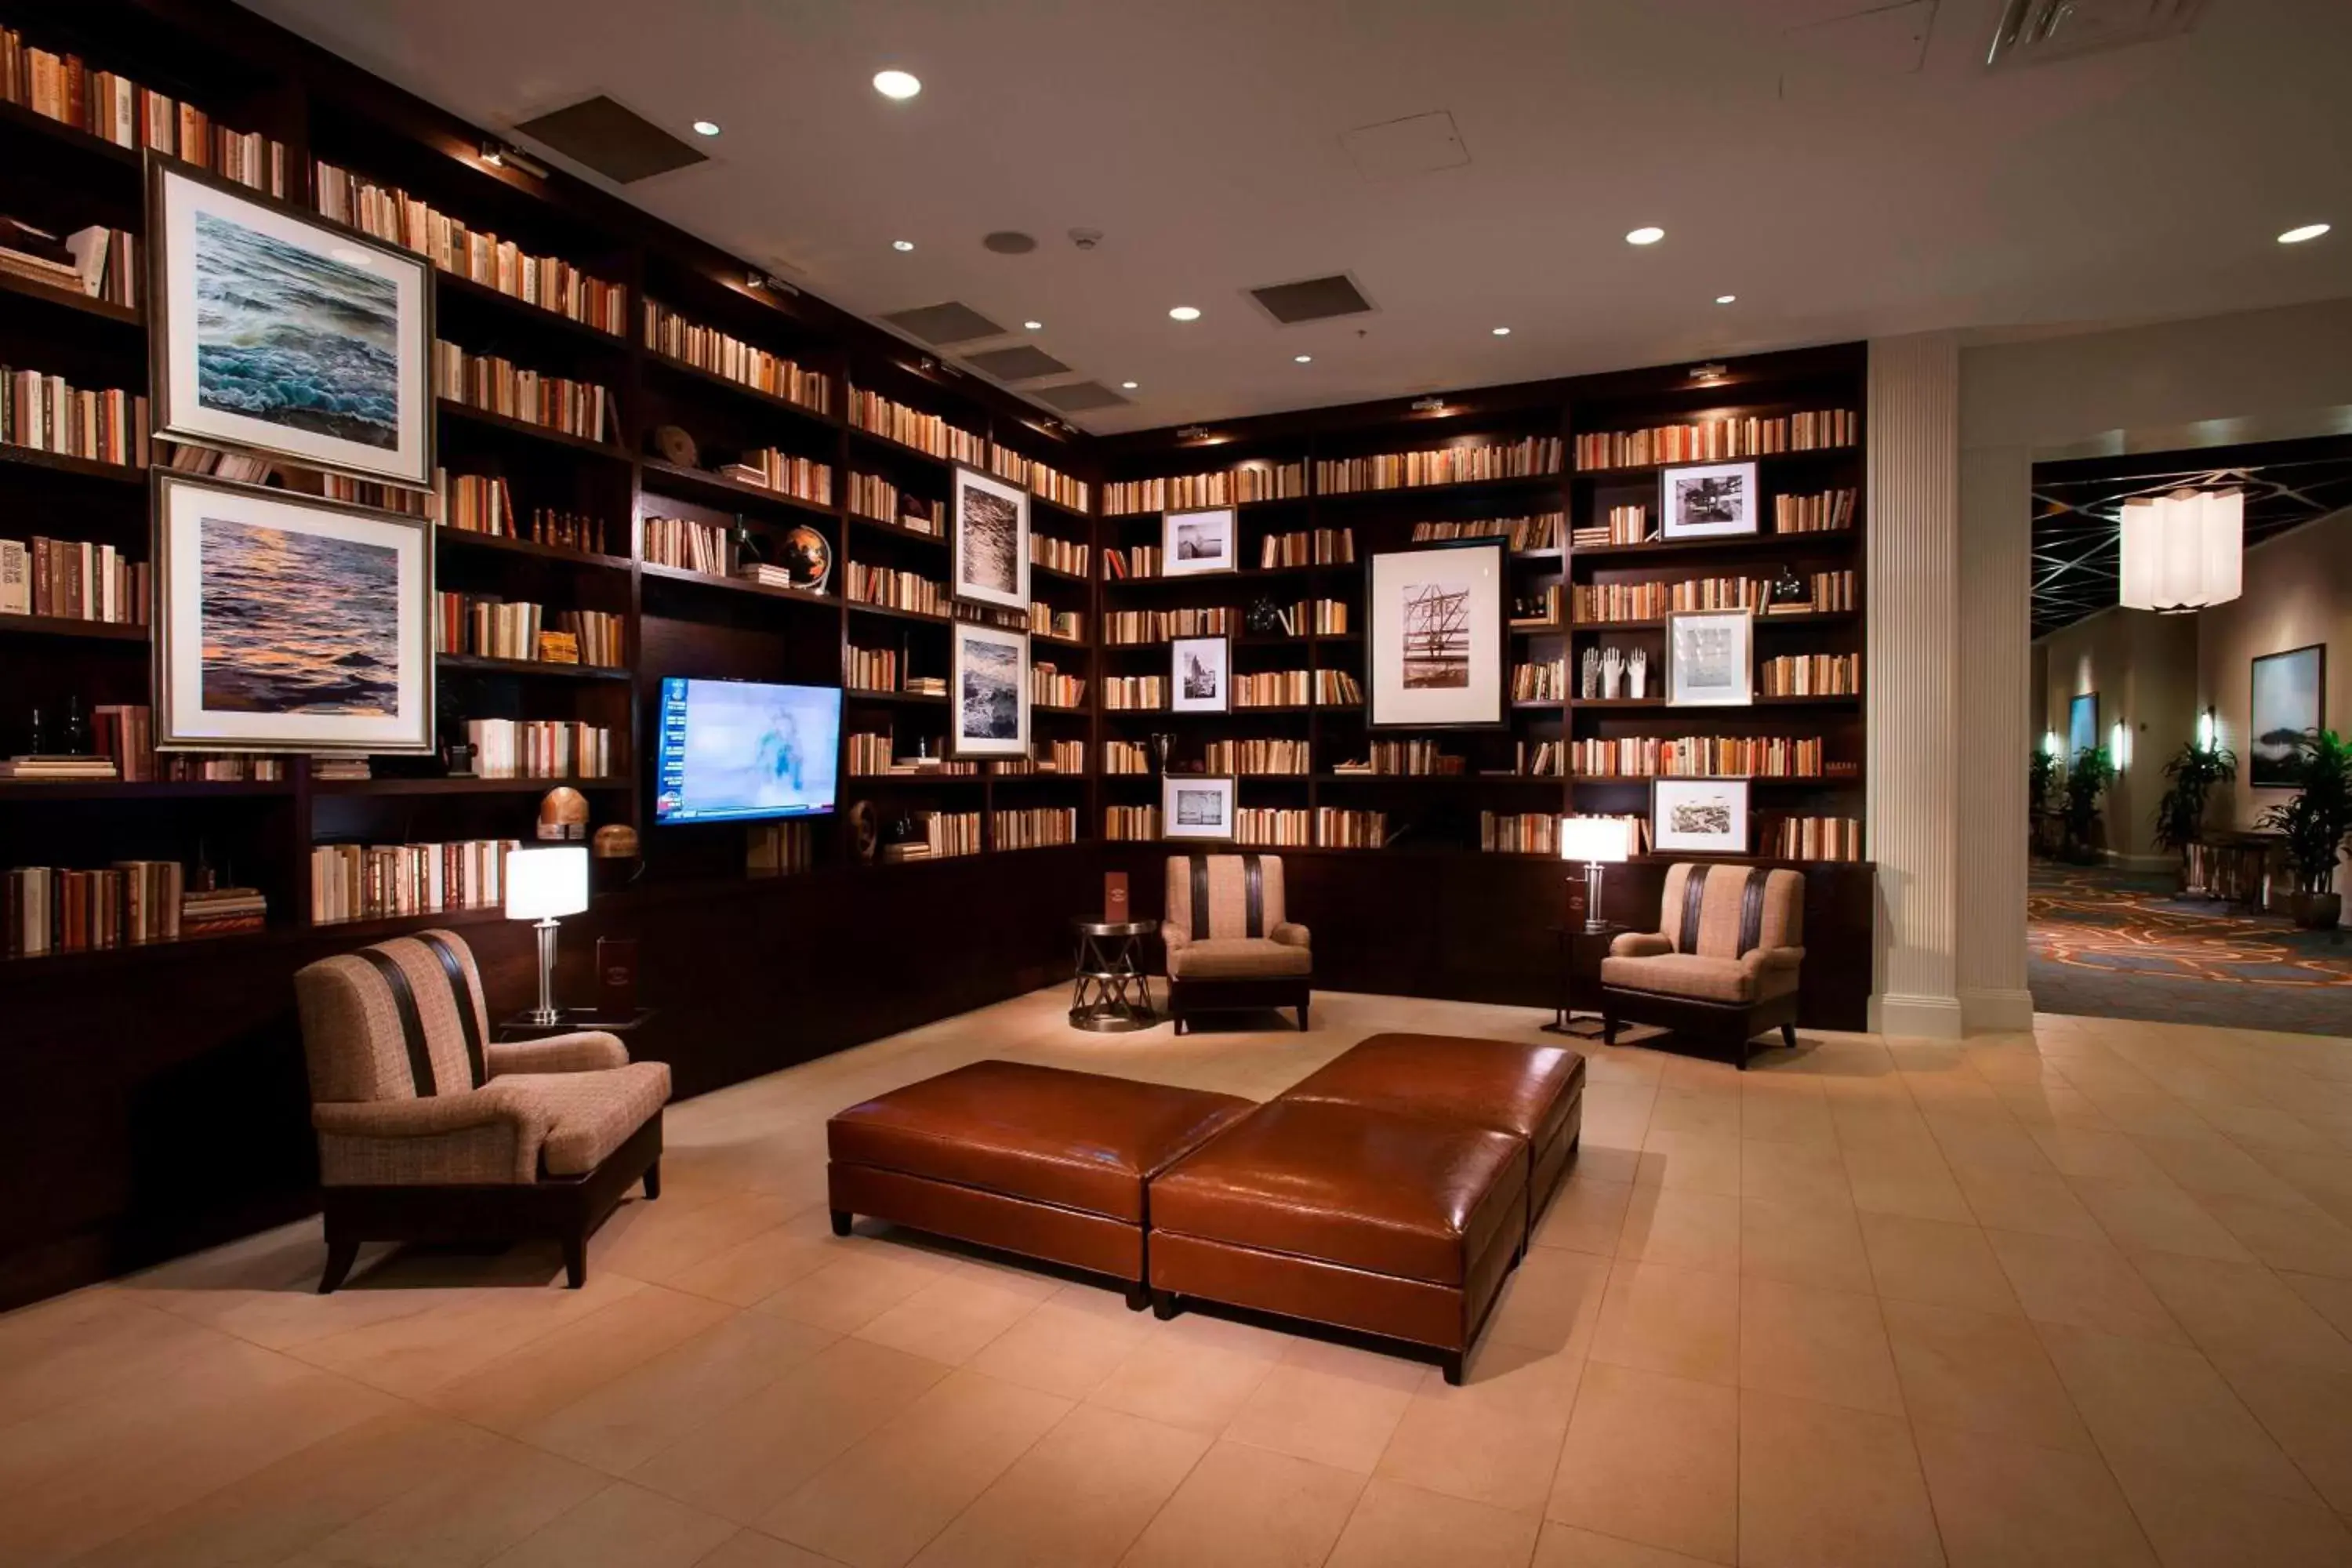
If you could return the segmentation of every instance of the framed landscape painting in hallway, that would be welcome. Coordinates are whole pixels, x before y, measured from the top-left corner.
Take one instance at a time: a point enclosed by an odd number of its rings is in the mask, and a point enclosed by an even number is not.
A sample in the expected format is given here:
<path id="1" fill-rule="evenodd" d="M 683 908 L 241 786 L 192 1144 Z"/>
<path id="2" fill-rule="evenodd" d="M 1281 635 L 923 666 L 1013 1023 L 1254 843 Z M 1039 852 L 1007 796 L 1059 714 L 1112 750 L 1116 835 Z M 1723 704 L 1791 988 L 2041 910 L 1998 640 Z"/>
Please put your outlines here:
<path id="1" fill-rule="evenodd" d="M 2256 788 L 2294 788 L 2294 760 L 2301 738 L 2321 727 L 2325 708 L 2325 644 L 2312 646 L 2256 658 L 2252 662 L 2249 783 Z"/>

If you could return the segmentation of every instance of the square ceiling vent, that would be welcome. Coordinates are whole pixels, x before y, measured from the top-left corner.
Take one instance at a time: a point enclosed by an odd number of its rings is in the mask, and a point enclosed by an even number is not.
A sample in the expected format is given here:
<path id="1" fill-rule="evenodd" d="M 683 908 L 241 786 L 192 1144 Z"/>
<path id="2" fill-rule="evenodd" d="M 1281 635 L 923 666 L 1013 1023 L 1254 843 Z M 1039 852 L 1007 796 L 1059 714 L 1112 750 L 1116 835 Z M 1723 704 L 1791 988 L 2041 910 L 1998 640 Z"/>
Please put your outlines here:
<path id="1" fill-rule="evenodd" d="M 1988 67 L 2000 68 L 2053 60 L 2173 36 L 2189 30 L 2197 20 L 2203 0 L 2007 0 L 1988 55 Z"/>
<path id="2" fill-rule="evenodd" d="M 610 98 L 601 94 L 516 125 L 514 131 L 622 185 L 707 161 L 706 155 Z"/>
<path id="3" fill-rule="evenodd" d="M 1070 367 L 1048 353 L 1031 345 L 1023 344 L 989 351 L 966 356 L 966 363 L 995 379 L 1010 382 L 1028 380 L 1069 373 Z"/>
<path id="4" fill-rule="evenodd" d="M 960 301 L 946 302 L 889 313 L 880 319 L 919 341 L 935 345 L 947 345 L 1004 334 L 1004 328 Z"/>
<path id="5" fill-rule="evenodd" d="M 1063 413 L 1077 413 L 1126 405 L 1129 400 L 1097 382 L 1087 381 L 1035 389 L 1026 395 Z"/>
<path id="6" fill-rule="evenodd" d="M 1283 284 L 1252 289 L 1247 292 L 1278 324 L 1290 325 L 1371 312 L 1375 308 L 1350 277 L 1341 274 Z"/>

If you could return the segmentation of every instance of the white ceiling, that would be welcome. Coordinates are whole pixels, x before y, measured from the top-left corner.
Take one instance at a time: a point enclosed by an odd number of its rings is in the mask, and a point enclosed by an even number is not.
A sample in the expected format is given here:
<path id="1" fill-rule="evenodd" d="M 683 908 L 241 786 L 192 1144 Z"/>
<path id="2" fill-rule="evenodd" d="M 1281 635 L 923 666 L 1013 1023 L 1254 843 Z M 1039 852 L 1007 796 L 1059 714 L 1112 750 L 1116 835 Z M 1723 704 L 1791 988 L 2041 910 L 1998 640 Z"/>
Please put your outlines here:
<path id="1" fill-rule="evenodd" d="M 1941 327 L 2014 327 L 2198 314 L 2352 294 L 2352 5 L 2344 0 L 2212 0 L 2189 36 L 2022 69 L 1983 68 L 2000 0 L 1921 0 L 1803 36 L 1787 29 L 1858 11 L 1859 0 L 245 0 L 253 8 L 477 122 L 501 128 L 598 91 L 677 132 L 702 117 L 722 124 L 709 163 L 627 186 L 628 199 L 866 316 L 960 299 L 1102 382 L 1139 381 L 1134 404 L 1078 421 L 1100 432 Z M 1342 133 L 1433 110 L 1452 113 L 1468 164 L 1375 182 L 1358 170 Z M 1381 310 L 1349 321 L 1279 329 L 1241 290 L 1337 271 L 1351 273 Z M 926 90 L 898 104 L 867 85 L 884 66 L 916 72 Z M 1028 257 L 990 254 L 980 237 L 1009 227 L 1040 238 Z M 2281 247 L 2276 233 L 2312 220 L 2336 226 L 2317 243 Z M 1644 223 L 1666 229 L 1664 244 L 1636 250 L 1622 236 Z M 1066 239 L 1073 226 L 1107 236 L 1090 254 Z M 1177 303 L 1205 312 L 1189 326 L 1167 319 Z M 1924 55 L 1906 40 L 1931 17 Z"/>

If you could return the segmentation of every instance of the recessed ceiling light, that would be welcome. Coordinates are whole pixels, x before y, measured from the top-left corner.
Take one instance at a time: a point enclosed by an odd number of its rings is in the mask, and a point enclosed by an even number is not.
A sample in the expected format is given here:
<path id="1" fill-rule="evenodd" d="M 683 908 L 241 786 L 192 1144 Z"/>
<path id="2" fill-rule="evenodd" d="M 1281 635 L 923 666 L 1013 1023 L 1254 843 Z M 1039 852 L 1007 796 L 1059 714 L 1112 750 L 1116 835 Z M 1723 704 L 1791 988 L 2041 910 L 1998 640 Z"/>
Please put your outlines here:
<path id="1" fill-rule="evenodd" d="M 1511 335 L 1512 329 L 1507 326 L 1498 326 L 1491 329 L 1491 334 L 1499 337 Z"/>
<path id="2" fill-rule="evenodd" d="M 706 137 L 717 137 L 720 132 L 720 127 L 717 122 L 707 120 L 698 120 L 692 122 L 691 128 L 697 134 Z"/>
<path id="3" fill-rule="evenodd" d="M 1024 331 L 1042 331 L 1045 325 L 1041 321 L 1030 320 L 1024 322 Z"/>
<path id="4" fill-rule="evenodd" d="M 1665 236 L 1663 228 L 1652 226 L 1645 226 L 1630 230 L 1625 237 L 1627 243 L 1637 246 L 1648 246 L 1661 241 Z"/>
<path id="5" fill-rule="evenodd" d="M 2277 236 L 2278 242 L 2284 244 L 2298 244 L 2325 236 L 2331 231 L 2331 226 L 2326 223 L 2315 223 L 2292 228 Z"/>
<path id="6" fill-rule="evenodd" d="M 1121 384 L 1122 389 L 1131 391 L 1138 389 L 1139 384 L 1134 381 L 1126 381 Z"/>
<path id="7" fill-rule="evenodd" d="M 1716 297 L 1715 302 L 1719 305 L 1728 305 L 1736 302 L 1737 295 L 1727 293 Z"/>
<path id="8" fill-rule="evenodd" d="M 1198 320 L 1202 313 L 1198 308 L 1186 305 L 1180 305 L 1170 310 L 1169 314 L 1171 319 L 1182 322 L 1188 322 Z"/>
<path id="9" fill-rule="evenodd" d="M 885 97 L 899 100 L 911 99 L 922 90 L 922 83 L 910 73 L 897 69 L 886 69 L 877 74 L 872 79 L 872 86 Z"/>
<path id="10" fill-rule="evenodd" d="M 911 252 L 915 247 L 913 242 L 903 239 L 892 241 L 892 246 L 895 250 L 901 252 Z"/>
<path id="11" fill-rule="evenodd" d="M 1310 354 L 1302 353 L 1294 356 L 1295 363 L 1301 364 L 1310 363 L 1313 358 Z"/>

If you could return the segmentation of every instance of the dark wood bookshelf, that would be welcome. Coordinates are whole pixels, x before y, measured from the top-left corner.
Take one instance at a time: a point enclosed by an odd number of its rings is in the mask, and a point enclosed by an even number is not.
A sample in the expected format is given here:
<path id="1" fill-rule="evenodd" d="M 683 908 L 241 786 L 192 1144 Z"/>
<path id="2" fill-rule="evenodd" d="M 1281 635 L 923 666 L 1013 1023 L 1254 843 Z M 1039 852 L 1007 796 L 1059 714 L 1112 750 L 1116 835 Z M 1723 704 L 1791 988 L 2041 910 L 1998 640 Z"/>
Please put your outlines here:
<path id="1" fill-rule="evenodd" d="M 453 298 L 495 310 L 509 312 L 520 321 L 574 336 L 600 349 L 611 353 L 625 353 L 629 345 L 629 334 L 608 332 L 602 328 L 462 276 L 436 268 L 436 293 L 445 300 Z"/>
<path id="2" fill-rule="evenodd" d="M 0 616 L 0 636 L 26 636 L 144 644 L 151 640 L 150 627 L 142 624 L 101 622 L 78 618 L 7 614 Z"/>
<path id="3" fill-rule="evenodd" d="M 559 446 L 596 458 L 622 463 L 629 461 L 628 450 L 613 443 L 576 435 L 567 431 L 506 416 L 444 396 L 436 400 L 440 416 L 467 425 L 501 432 L 522 438 Z"/>
<path id="4" fill-rule="evenodd" d="M 633 679 L 633 671 L 625 666 L 602 666 L 537 659 L 520 659 L 485 656 L 441 653 L 435 656 L 442 670 L 466 671 L 553 679 L 624 681 Z"/>
<path id="5" fill-rule="evenodd" d="M 813 501 L 765 487 L 737 480 L 711 471 L 684 468 L 647 458 L 640 462 L 644 476 L 643 489 L 647 494 L 672 495 L 687 500 L 702 500 L 726 508 L 739 508 L 747 504 L 787 514 L 800 514 L 834 520 L 842 514 L 838 506 Z"/>
<path id="6" fill-rule="evenodd" d="M 677 583 L 709 589 L 833 608 L 843 603 L 836 595 L 807 589 L 763 584 L 745 579 L 641 562 L 636 568 L 645 578 L 654 581 Z"/>
<path id="7" fill-rule="evenodd" d="M 19 466 L 129 486 L 144 486 L 148 471 L 142 467 L 89 458 L 0 441 L 0 464 Z"/>
<path id="8" fill-rule="evenodd" d="M 464 552 L 477 550 L 500 552 L 583 568 L 628 574 L 635 568 L 635 563 L 625 556 L 602 554 L 540 542 L 526 538 L 495 535 L 443 526 L 436 531 L 436 549 Z"/>
<path id="9" fill-rule="evenodd" d="M 310 788 L 318 795 L 369 796 L 541 794 L 565 785 L 584 792 L 615 792 L 635 790 L 635 782 L 626 776 L 526 778 L 494 778 L 466 776 L 392 777 L 355 780 L 312 780 Z"/>
<path id="10" fill-rule="evenodd" d="M 836 416 L 647 348 L 642 352 L 642 362 L 656 374 L 725 393 L 758 405 L 762 412 L 783 414 L 827 432 L 837 432 L 848 427 Z M 681 314 L 693 318 L 694 310 L 672 305 Z"/>
<path id="11" fill-rule="evenodd" d="M 0 271 L 0 291 L 32 302 L 89 317 L 95 321 L 142 332 L 145 330 L 143 313 L 135 308 L 123 306 L 80 291 L 50 285 L 11 272 Z"/>
<path id="12" fill-rule="evenodd" d="M 41 801 L 149 801 L 219 799 L 227 800 L 290 795 L 296 787 L 291 780 L 227 781 L 169 780 L 153 781 L 77 780 L 48 781 L 0 779 L 0 800 L 20 805 Z"/>

